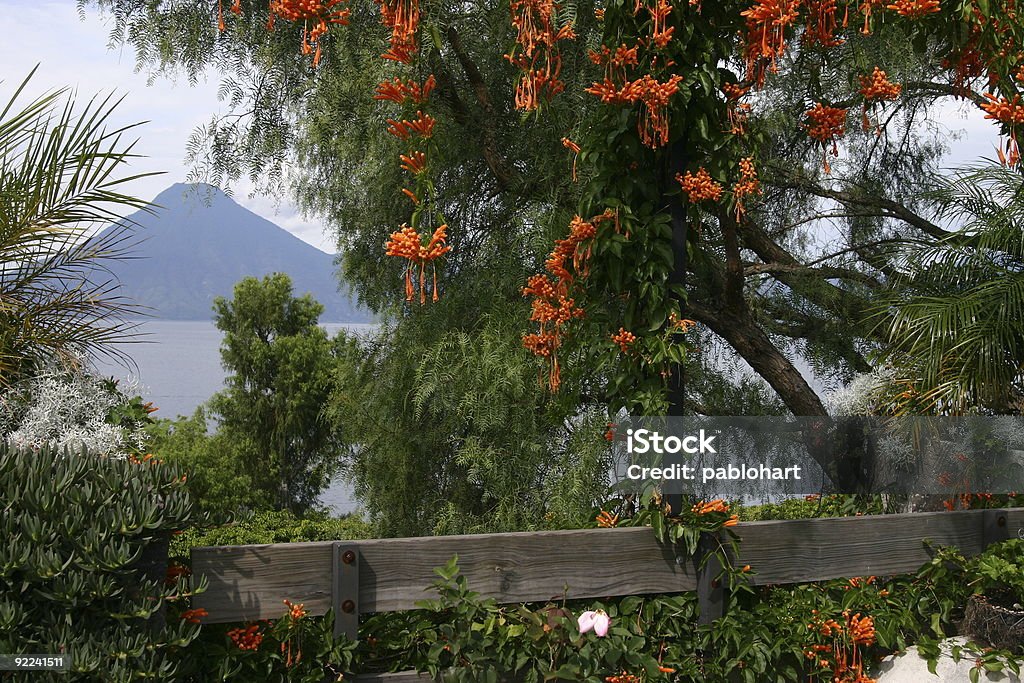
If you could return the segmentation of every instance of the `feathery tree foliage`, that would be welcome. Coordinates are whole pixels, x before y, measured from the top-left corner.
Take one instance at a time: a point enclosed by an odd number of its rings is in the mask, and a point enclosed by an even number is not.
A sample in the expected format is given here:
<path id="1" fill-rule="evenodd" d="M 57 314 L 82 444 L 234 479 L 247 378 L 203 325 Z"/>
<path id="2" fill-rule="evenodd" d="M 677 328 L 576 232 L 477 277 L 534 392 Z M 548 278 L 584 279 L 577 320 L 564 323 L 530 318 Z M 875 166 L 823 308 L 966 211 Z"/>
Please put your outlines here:
<path id="1" fill-rule="evenodd" d="M 123 317 L 137 310 L 117 294 L 117 284 L 103 262 L 124 256 L 130 246 L 131 226 L 122 219 L 126 213 L 148 207 L 145 202 L 123 193 L 122 186 L 148 174 L 125 175 L 122 170 L 132 157 L 133 142 L 125 138 L 138 124 L 108 129 L 109 117 L 119 102 L 110 96 L 78 106 L 65 88 L 22 103 L 22 94 L 30 84 L 31 74 L 18 87 L 0 111 L 0 389 L 53 361 L 73 365 L 91 353 L 119 354 L 110 344 L 123 340 L 132 327 Z M 119 227 L 96 239 L 88 239 L 93 230 L 114 221 Z"/>

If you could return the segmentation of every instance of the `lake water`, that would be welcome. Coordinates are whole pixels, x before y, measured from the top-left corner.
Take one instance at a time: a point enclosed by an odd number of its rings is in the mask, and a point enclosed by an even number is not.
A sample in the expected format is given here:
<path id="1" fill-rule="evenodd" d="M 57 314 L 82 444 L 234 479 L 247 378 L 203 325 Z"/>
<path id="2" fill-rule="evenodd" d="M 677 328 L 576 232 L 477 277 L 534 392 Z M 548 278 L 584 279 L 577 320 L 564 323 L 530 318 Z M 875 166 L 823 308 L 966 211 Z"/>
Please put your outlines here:
<path id="1" fill-rule="evenodd" d="M 223 388 L 225 373 L 220 360 L 221 333 L 211 321 L 178 321 L 150 320 L 142 323 L 138 329 L 141 341 L 121 345 L 120 349 L 133 359 L 137 367 L 129 369 L 110 361 L 101 360 L 96 367 L 104 375 L 121 379 L 123 383 L 137 383 L 136 392 L 157 407 L 156 417 L 169 418 L 192 414 L 197 407 Z M 351 512 L 357 509 L 350 484 L 336 480 L 322 496 L 322 502 L 337 514 Z M 363 335 L 372 332 L 377 326 L 370 324 L 323 324 L 324 329 L 332 335 L 343 328 Z"/>

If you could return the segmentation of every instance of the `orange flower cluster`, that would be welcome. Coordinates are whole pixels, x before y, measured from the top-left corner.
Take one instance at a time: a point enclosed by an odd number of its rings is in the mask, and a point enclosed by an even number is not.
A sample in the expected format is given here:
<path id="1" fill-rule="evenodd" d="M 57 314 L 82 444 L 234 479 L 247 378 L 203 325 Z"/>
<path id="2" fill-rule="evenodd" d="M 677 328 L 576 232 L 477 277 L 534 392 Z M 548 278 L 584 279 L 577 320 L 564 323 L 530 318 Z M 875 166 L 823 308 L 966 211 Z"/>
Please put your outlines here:
<path id="1" fill-rule="evenodd" d="M 887 100 L 892 101 L 898 98 L 902 90 L 902 86 L 896 83 L 889 81 L 886 72 L 875 66 L 871 75 L 860 77 L 861 88 L 860 92 L 866 100 L 873 101 Z"/>
<path id="2" fill-rule="evenodd" d="M 237 628 L 229 630 L 227 634 L 234 644 L 241 650 L 245 650 L 254 651 L 258 649 L 263 639 L 263 634 L 259 631 L 259 627 L 256 623 L 245 628 Z"/>
<path id="3" fill-rule="evenodd" d="M 389 50 L 380 56 L 386 60 L 395 61 L 404 64 L 411 64 L 418 48 L 417 41 L 417 34 L 420 18 L 419 0 L 376 0 L 380 7 L 382 24 L 391 31 Z"/>
<path id="4" fill-rule="evenodd" d="M 716 499 L 708 502 L 701 501 L 691 507 L 691 512 L 698 515 L 705 515 L 711 513 L 729 513 L 729 505 L 720 499 Z M 738 515 L 733 514 L 723 523 L 723 527 L 731 527 L 736 526 L 739 522 Z"/>
<path id="5" fill-rule="evenodd" d="M 871 124 L 868 114 L 868 108 L 874 108 L 877 103 L 897 100 L 903 87 L 899 84 L 891 82 L 885 72 L 875 65 L 872 74 L 859 77 L 861 87 L 859 91 L 864 98 L 862 106 L 862 124 L 865 131 L 871 129 Z M 881 135 L 881 124 L 876 122 L 877 134 Z"/>
<path id="6" fill-rule="evenodd" d="M 606 511 L 602 510 L 597 516 L 595 520 L 598 527 L 603 528 L 614 528 L 618 523 L 619 519 L 619 515 L 613 515 Z"/>
<path id="7" fill-rule="evenodd" d="M 1015 95 L 1012 100 L 989 93 L 985 93 L 986 102 L 980 105 L 986 113 L 985 118 L 997 121 L 1009 127 L 1010 133 L 1005 145 L 1005 153 L 1003 142 L 997 149 L 999 160 L 1003 165 L 1014 167 L 1019 165 L 1022 159 L 1017 141 L 1016 128 L 1019 124 L 1024 124 L 1024 106 L 1020 95 Z"/>
<path id="8" fill-rule="evenodd" d="M 405 224 L 390 235 L 385 245 L 385 255 L 408 259 L 404 274 L 406 301 L 413 301 L 415 294 L 415 279 L 419 279 L 420 305 L 426 302 L 426 271 L 429 264 L 432 274 L 432 301 L 439 299 L 437 280 L 436 260 L 451 250 L 447 243 L 447 223 L 435 228 L 425 246 L 424 240 L 429 227 L 425 228 L 423 237 L 417 230 L 420 224 L 413 215 L 412 226 Z M 389 49 L 381 58 L 410 65 L 417 51 L 417 33 L 420 22 L 419 0 L 376 0 L 380 8 L 382 21 L 391 32 Z M 437 84 L 436 78 L 431 74 L 422 82 L 396 77 L 378 84 L 374 99 L 380 101 L 389 101 L 404 107 L 411 102 L 419 107 L 425 105 Z M 426 152 L 410 146 L 407 153 L 399 155 L 400 167 L 415 177 L 415 189 L 402 188 L 400 192 L 418 207 L 430 200 L 431 185 L 425 177 L 428 168 Z M 421 142 L 431 138 L 438 120 L 418 107 L 416 113 L 408 118 L 386 120 L 387 132 L 404 141 L 412 143 L 416 136 Z"/>
<path id="9" fill-rule="evenodd" d="M 845 122 L 847 113 L 846 109 L 825 106 L 820 102 L 804 114 L 809 118 L 808 135 L 824 145 L 832 143 L 834 152 L 837 151 L 837 139 L 845 134 Z"/>
<path id="10" fill-rule="evenodd" d="M 730 101 L 737 101 L 744 96 L 750 91 L 750 87 L 741 85 L 738 83 L 731 83 L 727 82 L 722 85 L 721 88 L 726 97 Z"/>
<path id="11" fill-rule="evenodd" d="M 427 114 L 417 110 L 415 119 L 411 120 L 403 120 L 397 121 L 393 119 L 387 119 L 388 126 L 387 131 L 391 134 L 403 140 L 408 140 L 411 134 L 415 133 L 424 138 L 429 138 L 432 134 L 437 120 Z"/>
<path id="12" fill-rule="evenodd" d="M 596 64 L 605 66 L 604 79 L 591 85 L 586 92 L 599 97 L 602 103 L 614 105 L 640 104 L 641 109 L 638 119 L 638 131 L 644 146 L 656 148 L 666 145 L 669 140 L 668 102 L 679 90 L 683 77 L 673 73 L 663 82 L 649 72 L 636 79 L 630 77 L 628 67 L 637 67 L 639 62 L 639 49 L 645 46 L 655 50 L 667 47 L 675 30 L 666 24 L 672 11 L 672 3 L 667 0 L 653 0 L 653 5 L 648 5 L 648 0 L 636 0 L 633 14 L 638 14 L 644 8 L 651 18 L 649 39 L 642 39 L 633 48 L 623 44 L 613 50 L 607 46 L 602 46 L 600 51 L 590 51 L 589 58 Z M 658 64 L 658 54 L 653 54 L 650 61 L 652 69 Z M 663 66 L 670 67 L 675 63 L 666 59 Z"/>
<path id="13" fill-rule="evenodd" d="M 679 332 L 684 333 L 696 325 L 695 321 L 688 319 L 680 319 L 674 311 L 669 314 L 669 324 Z"/>
<path id="14" fill-rule="evenodd" d="M 901 16 L 911 19 L 918 19 L 940 11 L 940 0 L 895 0 L 892 4 L 885 6 L 890 10 L 897 12 Z"/>
<path id="15" fill-rule="evenodd" d="M 346 0 L 271 0 L 269 8 L 268 30 L 273 28 L 276 16 L 294 22 L 302 21 L 306 23 L 303 30 L 302 54 L 314 54 L 313 67 L 317 66 L 321 58 L 320 38 L 328 32 L 330 25 L 348 25 L 351 12 L 348 8 L 339 8 Z M 308 27 L 311 22 L 312 28 Z"/>
<path id="16" fill-rule="evenodd" d="M 165 579 L 165 584 L 169 586 L 177 584 L 180 579 L 191 575 L 191 571 L 188 566 L 177 564 L 170 564 L 166 570 Z"/>
<path id="17" fill-rule="evenodd" d="M 831 670 L 834 683 L 875 683 L 875 679 L 868 677 L 864 672 L 864 659 L 860 648 L 873 646 L 877 638 L 872 617 L 863 616 L 859 613 L 851 615 L 848 610 L 843 612 L 844 622 L 840 623 L 833 619 L 822 619 L 814 609 L 815 619 L 806 627 L 811 631 L 832 640 L 832 644 L 814 644 L 804 651 L 805 657 L 813 662 L 819 667 Z"/>
<path id="18" fill-rule="evenodd" d="M 864 646 L 870 646 L 874 644 L 876 636 L 874 625 L 872 617 L 868 616 L 861 617 L 860 613 L 851 616 L 847 615 L 847 626 L 852 642 L 857 645 Z"/>
<path id="19" fill-rule="evenodd" d="M 538 332 L 524 335 L 522 344 L 533 353 L 548 360 L 549 364 L 548 385 L 553 392 L 558 390 L 560 383 L 560 367 L 557 354 L 563 340 L 565 326 L 571 321 L 585 317 L 585 311 L 575 305 L 575 300 L 569 297 L 570 288 L 575 280 L 575 274 L 583 277 L 587 275 L 592 240 L 596 237 L 598 225 L 604 221 L 617 219 L 617 215 L 609 210 L 587 222 L 577 215 L 570 223 L 570 233 L 567 238 L 556 240 L 554 248 L 544 263 L 548 274 L 538 274 L 530 277 L 523 291 L 524 297 L 533 297 L 530 321 L 538 324 Z"/>
<path id="20" fill-rule="evenodd" d="M 860 5 L 860 11 L 864 16 L 864 24 L 861 32 L 866 35 L 870 33 L 870 21 L 875 7 L 880 7 L 884 4 L 885 0 L 863 0 Z"/>
<path id="21" fill-rule="evenodd" d="M 412 80 L 403 81 L 397 77 L 390 81 L 383 81 L 378 85 L 374 100 L 388 100 L 402 105 L 407 101 L 411 101 L 418 105 L 426 102 L 431 92 L 436 86 L 436 78 L 431 74 L 422 85 Z"/>
<path id="22" fill-rule="evenodd" d="M 807 25 L 803 40 L 809 45 L 819 44 L 823 47 L 835 47 L 846 42 L 836 36 L 838 21 L 836 17 L 837 5 L 837 0 L 808 0 L 807 5 L 808 10 Z M 848 20 L 844 17 L 843 26 Z"/>
<path id="23" fill-rule="evenodd" d="M 208 616 L 208 611 L 203 608 L 184 610 L 180 615 L 181 619 L 189 623 L 197 624 L 201 623 L 201 618 Z"/>
<path id="24" fill-rule="evenodd" d="M 1020 95 L 1015 95 L 1012 101 L 1004 97 L 998 97 L 991 93 L 985 93 L 984 97 L 988 102 L 981 104 L 981 108 L 987 112 L 985 119 L 995 120 L 1006 125 L 1015 125 L 1024 124 L 1024 103 L 1022 103 Z"/>
<path id="25" fill-rule="evenodd" d="M 746 19 L 747 34 L 744 49 L 747 71 L 746 80 L 755 82 L 759 89 L 764 83 L 766 64 L 770 63 L 772 73 L 777 70 L 776 63 L 787 47 L 785 33 L 788 27 L 794 24 L 799 17 L 798 9 L 802 0 L 759 0 L 755 5 L 740 14 Z"/>
<path id="26" fill-rule="evenodd" d="M 407 259 L 409 263 L 405 271 L 406 301 L 412 301 L 414 296 L 414 281 L 416 274 L 415 270 L 419 268 L 420 304 L 426 303 L 426 269 L 429 264 L 433 272 L 433 302 L 439 299 L 437 284 L 436 269 L 433 263 L 436 259 L 450 251 L 451 247 L 446 244 L 447 225 L 442 225 L 435 230 L 428 243 L 424 247 L 420 234 L 413 228 L 403 224 L 400 230 L 392 233 L 386 244 L 386 255 Z"/>
<path id="27" fill-rule="evenodd" d="M 556 393 L 560 385 L 560 367 L 557 355 L 557 351 L 562 342 L 564 326 L 572 320 L 584 317 L 585 313 L 583 309 L 576 306 L 574 299 L 554 294 L 555 288 L 544 275 L 537 275 L 530 278 L 528 285 L 523 291 L 525 296 L 533 296 L 531 321 L 539 324 L 539 332 L 535 334 L 526 334 L 523 338 L 523 345 L 536 355 L 547 359 L 550 364 L 548 382 L 550 389 Z"/>
<path id="28" fill-rule="evenodd" d="M 655 0 L 654 6 L 646 8 L 652 19 L 651 36 L 652 42 L 659 48 L 663 48 L 669 43 L 674 32 L 674 27 L 668 27 L 666 19 L 672 10 L 672 4 L 667 0 Z"/>
<path id="29" fill-rule="evenodd" d="M 848 581 L 849 584 L 848 588 L 857 588 L 875 584 L 877 576 L 868 576 L 867 578 L 861 577 L 851 577 Z"/>
<path id="30" fill-rule="evenodd" d="M 404 154 L 400 155 L 401 167 L 412 174 L 417 175 L 423 172 L 426 168 L 426 155 L 422 152 L 418 151 L 414 151 L 407 155 Z"/>
<path id="31" fill-rule="evenodd" d="M 831 152 L 834 156 L 838 155 L 838 138 L 844 135 L 847 110 L 839 108 L 825 106 L 819 102 L 805 114 L 810 121 L 807 125 L 808 135 L 822 144 L 823 150 L 823 160 L 825 173 L 830 173 L 831 169 L 828 159 L 828 145 L 831 141 Z"/>
<path id="32" fill-rule="evenodd" d="M 292 620 L 298 620 L 304 617 L 308 614 L 308 611 L 304 609 L 304 604 L 300 603 L 296 604 L 287 599 L 282 602 L 289 610 L 289 615 Z"/>
<path id="33" fill-rule="evenodd" d="M 605 78 L 610 81 L 619 80 L 624 82 L 628 80 L 627 67 L 638 65 L 638 54 L 639 44 L 630 48 L 626 44 L 622 44 L 613 51 L 608 46 L 602 46 L 600 52 L 591 49 L 588 53 L 589 60 L 596 65 L 605 67 Z"/>
<path id="34" fill-rule="evenodd" d="M 666 145 L 669 139 L 669 124 L 667 108 L 670 98 L 678 92 L 682 77 L 678 75 L 671 76 L 668 81 L 660 82 L 648 73 L 635 81 L 626 81 L 620 89 L 611 78 L 606 78 L 602 83 L 595 83 L 585 91 L 596 96 L 605 104 L 628 104 L 641 103 L 643 112 L 638 121 L 638 129 L 643 143 L 648 147 L 655 148 Z"/>
<path id="35" fill-rule="evenodd" d="M 714 500 L 706 502 L 701 501 L 692 506 L 691 511 L 696 514 L 701 515 L 716 512 L 720 512 L 725 513 L 729 511 L 729 505 L 721 499 L 714 499 Z"/>
<path id="36" fill-rule="evenodd" d="M 696 174 L 687 171 L 684 175 L 676 174 L 675 179 L 681 186 L 683 191 L 687 193 L 690 202 L 698 202 L 706 200 L 717 201 L 721 198 L 722 192 L 721 184 L 713 180 L 705 168 L 701 167 Z"/>
<path id="37" fill-rule="evenodd" d="M 611 337 L 612 342 L 618 345 L 623 353 L 627 353 L 632 345 L 636 341 L 637 337 L 632 333 L 620 327 L 618 332 Z"/>
<path id="38" fill-rule="evenodd" d="M 512 23 L 517 32 L 516 41 L 521 51 L 508 54 L 505 58 L 524 72 L 516 88 L 516 107 L 528 111 L 538 109 L 542 98 L 549 100 L 564 89 L 564 83 L 560 80 L 561 58 L 557 48 L 557 41 L 576 39 L 571 23 L 558 28 L 554 23 L 557 4 L 554 0 L 511 0 L 510 5 Z"/>
<path id="39" fill-rule="evenodd" d="M 1024 66 L 1021 66 L 1016 73 L 1015 77 L 1020 83 L 1024 84 Z"/>
<path id="40" fill-rule="evenodd" d="M 736 215 L 738 221 L 745 211 L 744 202 L 744 198 L 751 195 L 758 194 L 762 192 L 755 165 L 752 157 L 747 157 L 740 160 L 739 164 L 741 176 L 739 181 L 733 187 L 733 193 L 736 204 Z"/>
<path id="41" fill-rule="evenodd" d="M 745 132 L 745 124 L 749 117 L 751 106 L 749 103 L 741 103 L 739 100 L 749 92 L 750 87 L 732 83 L 726 83 L 722 85 L 722 90 L 726 97 L 728 110 L 727 110 L 729 126 L 729 132 L 735 135 L 743 135 Z"/>
<path id="42" fill-rule="evenodd" d="M 624 671 L 617 675 L 612 675 L 605 678 L 606 683 L 641 683 L 641 679 L 637 676 Z"/>
<path id="43" fill-rule="evenodd" d="M 643 144 L 651 148 L 656 148 L 669 144 L 669 127 L 668 106 L 670 98 L 679 91 L 679 83 L 683 80 L 681 75 L 676 74 L 671 76 L 668 81 L 661 83 L 648 74 L 643 76 L 637 83 L 640 87 L 640 99 L 643 113 L 638 123 L 641 140 Z"/>

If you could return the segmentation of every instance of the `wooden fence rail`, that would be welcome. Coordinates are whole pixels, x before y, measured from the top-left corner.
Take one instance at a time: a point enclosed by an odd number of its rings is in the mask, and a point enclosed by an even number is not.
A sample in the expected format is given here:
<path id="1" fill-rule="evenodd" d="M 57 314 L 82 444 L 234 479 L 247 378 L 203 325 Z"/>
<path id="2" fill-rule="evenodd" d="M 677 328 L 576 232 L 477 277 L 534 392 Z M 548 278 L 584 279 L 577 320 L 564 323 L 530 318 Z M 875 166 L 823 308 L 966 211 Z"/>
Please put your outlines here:
<path id="1" fill-rule="evenodd" d="M 649 528 L 621 528 L 350 541 L 194 548 L 192 552 L 193 573 L 208 580 L 208 590 L 194 599 L 195 606 L 208 610 L 207 622 L 233 622 L 281 617 L 284 598 L 303 603 L 312 615 L 321 615 L 333 607 L 351 632 L 359 614 L 413 609 L 416 602 L 432 596 L 427 591 L 436 578 L 433 570 L 457 555 L 461 571 L 474 591 L 505 604 L 553 599 L 606 598 L 630 595 L 700 591 L 702 607 L 715 608 L 716 598 L 707 588 L 707 577 L 698 577 L 693 563 L 677 556 L 673 549 L 659 544 Z M 990 543 L 1024 535 L 1024 508 L 740 523 L 735 529 L 741 540 L 737 564 L 752 565 L 754 585 L 800 583 L 852 576 L 884 576 L 913 572 L 932 557 L 923 539 L 937 546 L 956 546 L 967 556 L 978 554 Z M 422 679 L 413 672 L 383 676 L 361 676 L 358 680 L 397 683 Z"/>

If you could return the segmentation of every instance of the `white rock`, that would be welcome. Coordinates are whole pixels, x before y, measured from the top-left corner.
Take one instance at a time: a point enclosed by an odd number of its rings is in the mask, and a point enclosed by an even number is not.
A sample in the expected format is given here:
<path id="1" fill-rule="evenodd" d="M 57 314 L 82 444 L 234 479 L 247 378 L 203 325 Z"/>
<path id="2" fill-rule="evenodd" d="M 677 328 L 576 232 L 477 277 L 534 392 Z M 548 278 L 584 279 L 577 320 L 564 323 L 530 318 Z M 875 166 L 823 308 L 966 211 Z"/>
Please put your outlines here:
<path id="1" fill-rule="evenodd" d="M 955 663 L 949 653 L 954 644 L 963 645 L 967 642 L 966 638 L 958 637 L 945 640 L 941 646 L 943 654 L 938 660 L 935 675 L 929 672 L 926 660 L 919 655 L 916 647 L 911 647 L 904 653 L 897 656 L 887 658 L 878 666 L 874 675 L 879 683 L 968 683 L 970 671 L 975 666 L 975 659 L 967 652 L 961 653 L 961 660 Z M 1011 672 L 990 672 L 982 671 L 979 680 L 989 683 L 1021 683 L 1021 679 Z"/>

